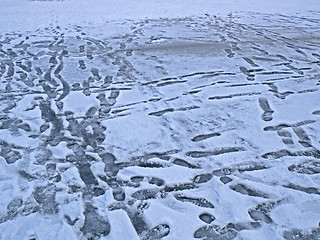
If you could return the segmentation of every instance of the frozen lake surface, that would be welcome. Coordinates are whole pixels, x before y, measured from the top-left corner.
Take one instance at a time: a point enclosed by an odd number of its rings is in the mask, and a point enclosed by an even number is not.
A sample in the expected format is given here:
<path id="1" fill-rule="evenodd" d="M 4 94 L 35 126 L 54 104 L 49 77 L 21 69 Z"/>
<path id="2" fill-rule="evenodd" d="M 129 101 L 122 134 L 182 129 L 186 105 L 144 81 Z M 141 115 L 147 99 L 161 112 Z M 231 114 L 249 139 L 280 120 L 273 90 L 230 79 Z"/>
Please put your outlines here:
<path id="1" fill-rule="evenodd" d="M 285 4 L 278 1 L 211 1 L 148 1 L 103 0 L 83 1 L 31 1 L 3 0 L 0 17 L 0 239 L 30 240 L 55 239 L 198 239 L 241 240 L 297 239 L 320 240 L 320 7 L 316 0 L 303 1 L 295 0 Z"/>

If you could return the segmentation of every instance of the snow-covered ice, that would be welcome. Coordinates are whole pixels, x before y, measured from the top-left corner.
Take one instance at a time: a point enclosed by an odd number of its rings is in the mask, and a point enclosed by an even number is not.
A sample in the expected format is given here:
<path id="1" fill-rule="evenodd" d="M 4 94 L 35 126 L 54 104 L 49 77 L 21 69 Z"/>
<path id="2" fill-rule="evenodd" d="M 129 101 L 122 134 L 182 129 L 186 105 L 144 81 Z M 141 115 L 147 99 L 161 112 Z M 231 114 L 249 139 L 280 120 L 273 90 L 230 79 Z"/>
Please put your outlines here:
<path id="1" fill-rule="evenodd" d="M 191 0 L 180 1 L 174 0 L 65 0 L 55 1 L 1 0 L 0 17 L 0 239 L 30 240 L 59 239 L 222 239 L 267 239 L 320 239 L 320 5 L 317 0 L 268 1 L 256 0 Z"/>

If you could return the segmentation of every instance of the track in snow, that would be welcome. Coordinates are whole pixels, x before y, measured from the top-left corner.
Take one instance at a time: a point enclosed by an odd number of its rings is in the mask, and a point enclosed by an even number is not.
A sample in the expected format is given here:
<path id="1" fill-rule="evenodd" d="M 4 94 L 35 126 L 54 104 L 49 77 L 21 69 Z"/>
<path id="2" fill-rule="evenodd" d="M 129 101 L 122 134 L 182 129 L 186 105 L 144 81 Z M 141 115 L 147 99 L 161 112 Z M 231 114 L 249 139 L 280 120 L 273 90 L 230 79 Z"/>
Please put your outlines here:
<path id="1" fill-rule="evenodd" d="M 315 215 L 319 210 L 320 124 L 319 115 L 320 63 L 319 14 L 315 13 L 313 18 L 256 14 L 252 16 L 252 22 L 259 21 L 259 25 L 242 23 L 234 16 L 223 17 L 207 16 L 196 18 L 149 20 L 138 22 L 126 22 L 132 27 L 112 37 L 106 35 L 99 39 L 90 37 L 79 25 L 69 29 L 52 27 L 32 33 L 2 33 L 0 40 L 0 145 L 1 193 L 0 226 L 4 227 L 28 217 L 57 219 L 53 224 L 59 229 L 63 227 L 70 236 L 98 239 L 118 236 L 114 231 L 119 217 L 129 229 L 130 239 L 176 239 L 182 231 L 188 238 L 217 239 L 245 239 L 252 234 L 260 235 L 269 230 L 271 238 L 298 239 L 319 239 L 320 229 Z M 0 238 L 25 239 L 24 225 L 20 224 L 15 231 L 0 233 Z M 298 213 L 301 219 L 312 219 L 301 225 L 296 215 L 281 216 L 282 211 Z M 42 239 L 40 231 L 34 231 L 29 238 Z M 185 229 L 185 217 L 192 226 Z"/>

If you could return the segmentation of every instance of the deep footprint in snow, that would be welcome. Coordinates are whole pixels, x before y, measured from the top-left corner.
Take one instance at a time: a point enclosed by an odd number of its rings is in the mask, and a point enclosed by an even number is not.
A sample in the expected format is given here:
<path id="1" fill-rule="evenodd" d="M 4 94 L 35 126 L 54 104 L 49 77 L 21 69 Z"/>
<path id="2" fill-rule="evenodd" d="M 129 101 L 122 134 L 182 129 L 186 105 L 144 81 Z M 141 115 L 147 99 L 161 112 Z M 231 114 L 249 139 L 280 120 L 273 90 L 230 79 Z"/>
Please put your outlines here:
<path id="1" fill-rule="evenodd" d="M 295 239 L 304 240 L 316 240 L 320 239 L 320 223 L 318 227 L 305 230 L 297 229 L 287 230 L 283 232 L 283 235 L 284 239 L 289 240 L 297 240 Z"/>
<path id="2" fill-rule="evenodd" d="M 84 60 L 79 60 L 79 69 L 84 70 L 86 69 L 86 66 Z"/>
<path id="3" fill-rule="evenodd" d="M 229 177 L 225 176 L 221 176 L 223 177 L 220 177 L 220 181 L 225 184 L 226 184 L 233 181 L 233 179 Z"/>
<path id="4" fill-rule="evenodd" d="M 124 201 L 126 197 L 124 190 L 120 187 L 116 187 L 118 188 L 114 188 L 112 192 L 113 196 L 116 201 Z"/>
<path id="5" fill-rule="evenodd" d="M 209 173 L 205 174 L 202 174 L 195 176 L 195 179 L 194 177 L 193 182 L 197 183 L 197 184 L 201 183 L 205 183 L 211 180 L 213 176 L 213 174 Z"/>
<path id="6" fill-rule="evenodd" d="M 169 225 L 165 224 L 160 224 L 149 230 L 146 234 L 142 239 L 143 240 L 150 240 L 161 239 L 169 235 L 170 231 L 170 229 Z"/>
<path id="7" fill-rule="evenodd" d="M 211 151 L 190 151 L 186 153 L 186 156 L 193 158 L 201 158 L 211 156 L 215 156 L 224 154 L 237 152 L 246 151 L 246 149 L 242 147 L 220 147 L 222 148 L 218 148 Z"/>
<path id="8" fill-rule="evenodd" d="M 239 222 L 237 223 L 230 223 L 226 226 L 229 228 L 234 229 L 237 231 L 249 230 L 253 230 L 261 227 L 261 226 L 260 222 Z"/>
<path id="9" fill-rule="evenodd" d="M 85 205 L 85 209 L 84 214 L 85 218 L 84 223 L 81 229 L 82 233 L 88 238 L 86 239 L 94 238 L 92 239 L 99 237 L 106 236 L 110 233 L 111 227 L 109 221 L 103 217 L 98 213 L 96 208 L 90 203 L 86 203 Z"/>
<path id="10" fill-rule="evenodd" d="M 132 197 L 139 200 L 143 200 L 152 199 L 156 198 L 158 193 L 159 193 L 159 189 L 155 188 L 153 189 L 143 189 L 136 192 L 132 194 Z"/>
<path id="11" fill-rule="evenodd" d="M 302 127 L 294 127 L 293 130 L 299 139 L 298 141 L 303 147 L 308 148 L 312 147 L 311 140 L 308 135 L 304 130 Z"/>
<path id="12" fill-rule="evenodd" d="M 160 187 L 161 185 L 162 187 L 165 183 L 166 182 L 162 179 L 155 177 L 151 177 L 151 179 L 149 181 L 150 184 L 153 184 Z"/>
<path id="13" fill-rule="evenodd" d="M 311 160 L 306 160 L 301 162 L 297 164 L 293 164 L 288 167 L 288 170 L 292 172 L 295 172 L 301 174 L 309 174 L 307 175 L 319 174 L 320 172 L 320 161 L 318 160 L 313 160 L 309 159 Z"/>
<path id="14" fill-rule="evenodd" d="M 79 48 L 79 52 L 81 53 L 85 52 L 85 46 L 84 45 L 80 45 Z"/>
<path id="15" fill-rule="evenodd" d="M 227 57 L 232 58 L 236 55 L 231 51 L 233 50 L 230 49 L 225 49 L 226 54 L 227 52 Z"/>
<path id="16" fill-rule="evenodd" d="M 173 196 L 178 200 L 182 202 L 188 202 L 200 207 L 207 208 L 214 208 L 214 205 L 210 202 L 207 200 L 203 198 L 199 198 L 187 197 L 180 194 L 177 194 Z"/>
<path id="17" fill-rule="evenodd" d="M 172 161 L 172 163 L 176 165 L 189 168 L 193 169 L 197 169 L 200 167 L 198 166 L 197 166 L 186 161 L 182 159 L 177 158 Z"/>
<path id="18" fill-rule="evenodd" d="M 315 187 L 306 187 L 298 185 L 293 183 L 288 183 L 290 184 L 283 185 L 283 187 L 291 189 L 298 191 L 299 191 L 309 194 L 315 194 L 320 195 L 320 189 Z"/>
<path id="19" fill-rule="evenodd" d="M 209 225 L 200 228 L 196 230 L 194 234 L 194 238 L 198 238 L 212 240 L 232 240 L 236 238 L 238 234 L 239 233 L 235 230 L 231 228 L 220 228 L 219 226 L 213 225 Z"/>
<path id="20" fill-rule="evenodd" d="M 273 119 L 272 115 L 274 112 L 271 108 L 267 99 L 265 98 L 259 98 L 259 105 L 264 112 L 261 116 L 262 120 L 267 121 L 271 121 Z"/>
<path id="21" fill-rule="evenodd" d="M 241 66 L 240 68 L 239 66 L 240 71 L 247 76 L 247 80 L 250 81 L 254 81 L 255 77 L 255 75 L 251 72 L 253 71 L 251 71 L 246 68 Z"/>
<path id="22" fill-rule="evenodd" d="M 253 60 L 247 57 L 243 57 L 243 59 L 253 67 L 260 67 L 256 64 L 255 64 Z"/>
<path id="23" fill-rule="evenodd" d="M 283 201 L 281 200 L 277 200 L 279 201 L 270 201 L 258 204 L 257 206 L 248 210 L 248 213 L 252 219 L 259 222 L 272 223 L 273 221 L 271 217 L 270 216 L 271 211 L 276 207 Z"/>
<path id="24" fill-rule="evenodd" d="M 221 134 L 219 133 L 210 133 L 208 134 L 204 134 L 198 135 L 192 138 L 191 141 L 196 142 L 202 141 L 213 137 L 221 136 Z"/>
<path id="25" fill-rule="evenodd" d="M 265 193 L 262 192 L 258 190 L 253 189 L 243 184 L 237 184 L 230 186 L 230 188 L 235 191 L 244 195 L 252 196 L 254 197 L 269 198 L 269 196 Z"/>
<path id="26" fill-rule="evenodd" d="M 55 200 L 56 192 L 57 191 L 55 186 L 54 185 L 50 185 L 46 187 L 39 187 L 35 188 L 34 195 L 35 200 L 39 203 L 44 214 L 54 214 L 58 212 L 58 205 Z"/>
<path id="27" fill-rule="evenodd" d="M 204 222 L 208 224 L 211 224 L 215 219 L 216 218 L 212 215 L 208 213 L 203 213 L 199 215 L 199 218 Z"/>
<path id="28" fill-rule="evenodd" d="M 280 136 L 283 143 L 290 148 L 294 147 L 294 144 L 291 133 L 287 130 L 286 129 L 282 129 L 277 131 L 278 135 Z"/>

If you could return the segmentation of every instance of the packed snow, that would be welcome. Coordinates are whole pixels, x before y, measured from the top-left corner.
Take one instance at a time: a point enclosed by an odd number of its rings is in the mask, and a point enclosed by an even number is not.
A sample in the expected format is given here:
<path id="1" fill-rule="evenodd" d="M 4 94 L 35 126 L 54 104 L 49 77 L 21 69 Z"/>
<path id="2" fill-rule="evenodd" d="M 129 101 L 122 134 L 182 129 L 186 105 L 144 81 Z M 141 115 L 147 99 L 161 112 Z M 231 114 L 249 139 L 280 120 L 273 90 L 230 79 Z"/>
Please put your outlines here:
<path id="1" fill-rule="evenodd" d="M 320 7 L 318 0 L 267 1 L 254 0 L 170 0 L 59 0 L 1 0 L 0 19 L 0 239 L 28 240 L 67 239 L 119 239 L 123 240 L 184 239 L 244 240 L 297 239 L 313 240 L 320 239 Z"/>

